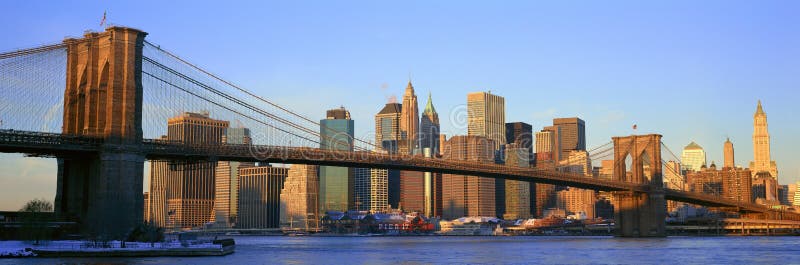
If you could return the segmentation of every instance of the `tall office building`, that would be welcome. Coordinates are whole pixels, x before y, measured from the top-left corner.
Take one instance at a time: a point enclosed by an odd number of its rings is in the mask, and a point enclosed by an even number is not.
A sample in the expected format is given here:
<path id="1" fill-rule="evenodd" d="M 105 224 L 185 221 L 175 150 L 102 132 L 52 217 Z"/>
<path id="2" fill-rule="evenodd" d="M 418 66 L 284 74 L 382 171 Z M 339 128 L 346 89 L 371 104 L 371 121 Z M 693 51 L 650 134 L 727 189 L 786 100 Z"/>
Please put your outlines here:
<path id="1" fill-rule="evenodd" d="M 150 209 L 152 220 L 157 226 L 175 228 L 188 228 L 201 226 L 211 221 L 215 195 L 215 172 L 217 164 L 213 162 L 193 162 L 151 161 Z M 179 116 L 168 119 L 168 133 L 162 139 L 193 144 L 205 144 L 212 145 L 222 143 L 229 122 L 211 119 L 208 113 L 194 113 L 186 112 Z"/>
<path id="2" fill-rule="evenodd" d="M 294 164 L 289 169 L 280 196 L 281 207 L 280 222 L 282 227 L 297 229 L 303 229 L 309 231 L 318 231 L 319 225 L 318 192 L 319 187 L 318 166 L 310 165 L 304 165 Z"/>
<path id="3" fill-rule="evenodd" d="M 369 168 L 353 168 L 354 175 L 353 202 L 353 207 L 351 207 L 351 210 L 363 211 L 367 211 L 370 209 L 371 187 L 371 173 Z"/>
<path id="4" fill-rule="evenodd" d="M 499 150 L 506 142 L 505 112 L 504 99 L 503 97 L 486 92 L 476 92 L 467 94 L 468 128 L 468 136 L 482 136 L 491 140 L 495 144 L 494 149 Z"/>
<path id="5" fill-rule="evenodd" d="M 238 175 L 238 170 L 242 168 L 254 166 L 254 163 L 246 163 L 231 161 L 221 161 L 217 163 L 215 175 L 215 197 L 214 208 L 211 220 L 214 221 L 217 228 L 230 228 L 235 222 L 237 210 L 236 200 L 238 195 L 236 191 Z M 249 144 L 252 142 L 249 128 L 227 128 L 223 138 L 223 142 L 231 144 Z"/>
<path id="6" fill-rule="evenodd" d="M 537 133 L 537 137 L 543 137 L 541 140 L 537 139 L 537 161 L 541 160 L 548 161 L 552 161 L 557 162 L 566 157 L 567 156 L 561 155 L 564 153 L 562 147 L 562 138 L 561 127 L 557 126 L 548 126 L 544 127 L 541 133 Z M 540 151 L 539 147 L 541 147 L 541 151 Z M 548 139 L 550 140 L 548 144 Z"/>
<path id="7" fill-rule="evenodd" d="M 399 204 L 400 208 L 406 212 L 422 212 L 425 210 L 426 186 L 426 172 L 410 171 L 400 171 L 400 200 Z"/>
<path id="8" fill-rule="evenodd" d="M 402 101 L 402 105 L 400 121 L 400 128 L 402 141 L 401 144 L 401 149 L 405 150 L 405 153 L 414 153 L 418 148 L 419 140 L 418 127 L 420 121 L 419 117 L 417 97 L 410 80 L 409 79 Z"/>
<path id="9" fill-rule="evenodd" d="M 788 206 L 795 206 L 799 205 L 794 201 L 796 201 L 795 198 L 797 197 L 798 185 L 797 183 L 787 184 L 788 195 L 787 193 L 787 198 L 789 202 Z"/>
<path id="10" fill-rule="evenodd" d="M 505 185 L 505 211 L 502 216 L 505 220 L 524 219 L 531 217 L 531 209 L 530 205 L 531 201 L 531 186 L 529 182 L 513 180 L 503 180 Z M 522 146 L 516 143 L 506 144 L 505 153 L 505 165 L 510 166 L 530 168 L 530 149 Z"/>
<path id="11" fill-rule="evenodd" d="M 519 147 L 524 148 L 528 150 L 529 158 L 529 164 L 532 164 L 533 158 L 533 145 L 534 143 L 532 127 L 531 125 L 523 122 L 515 122 L 511 123 L 506 123 L 506 143 L 516 143 Z"/>
<path id="12" fill-rule="evenodd" d="M 329 166 L 321 166 L 319 169 L 319 206 L 321 214 L 328 211 L 347 211 L 353 207 L 353 195 L 354 177 L 353 168 Z M 320 148 L 326 150 L 349 151 L 353 151 L 354 127 L 354 121 L 351 119 L 350 112 L 342 107 L 338 109 L 327 110 L 326 119 L 320 120 Z"/>
<path id="13" fill-rule="evenodd" d="M 586 215 L 587 219 L 592 219 L 596 217 L 595 208 L 596 195 L 594 190 L 581 189 L 570 187 L 557 192 L 556 208 L 564 210 L 567 214 L 578 214 L 582 213 Z"/>
<path id="14" fill-rule="evenodd" d="M 392 154 L 411 154 L 407 145 L 403 144 L 404 140 L 403 134 L 401 130 L 403 105 L 396 103 L 387 103 L 381 111 L 375 115 L 375 124 L 376 144 L 380 150 Z M 393 208 L 398 208 L 400 201 L 400 189 L 401 183 L 399 170 L 388 170 L 388 203 Z"/>
<path id="15" fill-rule="evenodd" d="M 557 204 L 556 208 L 565 210 L 568 213 L 574 214 L 585 213 L 588 218 L 595 218 L 595 212 L 594 206 L 596 201 L 595 191 L 570 187 L 557 192 Z M 576 174 L 581 174 L 588 178 L 593 177 L 591 163 L 588 152 L 583 150 L 576 151 L 572 150 L 566 158 L 558 162 L 558 171 Z"/>
<path id="16" fill-rule="evenodd" d="M 144 209 L 143 220 L 146 222 L 150 222 L 151 219 L 150 214 L 151 216 L 150 205 L 150 199 L 149 192 L 144 192 L 143 195 L 144 205 Z"/>
<path id="17" fill-rule="evenodd" d="M 523 122 L 515 122 L 511 123 L 506 123 L 506 143 L 514 143 L 523 148 L 527 149 L 528 157 L 528 167 L 535 165 L 534 146 L 534 141 L 532 127 L 531 125 Z M 535 191 L 535 183 L 531 182 L 528 182 L 528 194 L 529 200 L 528 204 L 529 208 L 528 213 L 535 212 L 535 196 L 531 196 L 531 193 Z"/>
<path id="18" fill-rule="evenodd" d="M 440 124 L 438 114 L 434 107 L 430 92 L 427 103 L 421 116 L 420 127 L 420 149 L 425 157 L 430 158 L 437 158 L 441 152 L 442 144 L 445 135 L 440 134 Z M 436 216 L 441 215 L 441 179 L 442 175 L 440 173 L 424 172 L 422 176 L 422 208 L 420 209 L 425 216 Z M 415 208 L 411 200 L 419 197 L 415 196 L 413 192 L 417 188 L 409 186 L 417 182 L 413 181 L 404 182 L 409 184 L 405 184 L 401 183 L 401 193 L 406 192 L 407 196 L 401 196 L 401 200 L 406 199 L 400 203 L 404 207 Z"/>
<path id="19" fill-rule="evenodd" d="M 419 146 L 420 150 L 424 150 L 424 148 L 430 148 L 434 154 L 438 154 L 440 151 L 440 124 L 438 114 L 435 109 L 432 102 L 431 94 L 429 92 L 429 96 L 421 117 L 419 129 Z"/>
<path id="20" fill-rule="evenodd" d="M 729 137 L 724 144 L 724 161 L 723 168 L 735 168 L 734 148 L 733 144 L 730 140 Z"/>
<path id="21" fill-rule="evenodd" d="M 745 203 L 752 202 L 752 183 L 750 171 L 746 169 L 724 167 L 718 170 L 713 162 L 712 165 L 699 171 L 694 171 L 687 174 L 686 180 L 689 191 L 694 192 L 703 193 L 716 196 L 720 196 L 727 199 Z"/>
<path id="22" fill-rule="evenodd" d="M 723 186 L 723 195 L 726 199 L 746 203 L 752 203 L 752 182 L 751 175 L 748 169 L 730 168 L 723 168 L 721 173 Z"/>
<path id="23" fill-rule="evenodd" d="M 438 156 L 443 156 L 444 152 L 444 146 L 448 138 L 447 137 L 445 134 L 440 133 L 439 138 L 439 149 Z"/>
<path id="24" fill-rule="evenodd" d="M 561 156 L 560 144 L 560 128 L 555 126 L 548 126 L 541 131 L 536 133 L 535 143 L 536 161 L 536 168 L 540 169 L 555 170 L 558 162 Z M 556 207 L 556 185 L 549 184 L 535 183 L 533 208 L 532 214 L 536 217 L 544 217 L 544 209 Z"/>
<path id="25" fill-rule="evenodd" d="M 399 146 L 402 139 L 402 136 L 400 128 L 401 121 L 402 105 L 398 103 L 387 103 L 380 111 L 379 113 L 375 115 L 375 144 L 382 150 L 392 154 L 400 152 Z"/>
<path id="26" fill-rule="evenodd" d="M 673 189 L 684 190 L 686 189 L 686 181 L 685 177 L 682 173 L 681 164 L 675 161 L 670 160 L 665 163 L 662 170 L 663 174 L 663 182 L 665 183 L 665 187 L 668 187 Z M 610 161 L 613 163 L 613 160 Z"/>
<path id="27" fill-rule="evenodd" d="M 798 182 L 794 184 L 794 196 L 791 196 L 792 200 L 794 206 L 800 206 L 800 181 L 798 181 Z"/>
<path id="28" fill-rule="evenodd" d="M 770 148 L 770 136 L 768 130 L 767 116 L 762 107 L 760 99 L 758 102 L 757 109 L 754 115 L 753 150 L 754 148 L 754 161 L 750 162 L 750 169 L 754 179 L 759 172 L 768 172 L 772 178 L 778 179 L 778 173 L 775 161 L 771 161 Z"/>
<path id="29" fill-rule="evenodd" d="M 690 144 L 686 146 L 683 150 L 681 159 L 683 170 L 700 171 L 702 167 L 706 165 L 707 161 L 706 158 L 706 154 L 703 148 L 695 142 L 691 142 Z"/>
<path id="30" fill-rule="evenodd" d="M 591 161 L 589 155 L 587 151 L 570 151 L 565 159 L 563 159 L 557 163 L 559 171 L 564 172 L 578 174 L 583 174 L 584 176 L 591 177 L 592 173 Z"/>
<path id="31" fill-rule="evenodd" d="M 283 185 L 288 173 L 288 168 L 267 166 L 241 168 L 238 173 L 238 217 L 236 227 L 242 229 L 255 229 L 276 228 L 280 228 L 280 195 Z"/>
<path id="32" fill-rule="evenodd" d="M 496 216 L 495 203 L 495 180 L 491 178 L 448 174 L 444 174 L 442 178 L 443 218 L 448 219 L 459 218 L 465 216 L 477 216 L 492 217 Z M 495 163 L 495 145 L 494 141 L 481 136 L 453 136 L 446 143 L 444 147 L 444 158 L 449 159 L 485 163 Z"/>
<path id="33" fill-rule="evenodd" d="M 567 157 L 571 151 L 586 151 L 586 140 L 585 123 L 582 119 L 575 117 L 570 118 L 557 118 L 553 119 L 553 126 L 560 128 L 560 148 L 562 153 L 561 157 L 562 159 Z"/>
<path id="34" fill-rule="evenodd" d="M 757 203 L 761 204 L 774 205 L 779 203 L 778 190 L 778 185 L 777 180 L 770 175 L 768 171 L 762 171 L 757 173 L 755 178 L 752 181 L 752 199 Z"/>
<path id="35" fill-rule="evenodd" d="M 356 182 L 355 187 L 355 205 L 354 209 L 362 211 L 379 212 L 385 212 L 390 209 L 389 198 L 389 170 L 383 169 L 355 168 L 355 175 Z"/>

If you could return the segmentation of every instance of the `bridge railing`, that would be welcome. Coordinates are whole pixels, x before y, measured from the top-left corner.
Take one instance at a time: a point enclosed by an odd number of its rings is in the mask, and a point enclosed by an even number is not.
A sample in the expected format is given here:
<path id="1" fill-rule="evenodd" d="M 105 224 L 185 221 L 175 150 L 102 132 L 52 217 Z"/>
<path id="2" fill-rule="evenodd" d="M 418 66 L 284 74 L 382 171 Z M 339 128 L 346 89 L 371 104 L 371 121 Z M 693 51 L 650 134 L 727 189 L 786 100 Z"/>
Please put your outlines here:
<path id="1" fill-rule="evenodd" d="M 103 143 L 103 139 L 98 137 L 62 134 L 58 133 L 30 132 L 32 131 L 21 131 L 10 129 L 0 130 L 0 143 L 7 144 L 34 145 L 61 145 L 65 144 L 74 145 L 96 146 Z"/>
<path id="2" fill-rule="evenodd" d="M 611 187 L 616 190 L 624 190 L 633 189 L 641 191 L 647 189 L 639 184 L 624 183 L 587 177 L 581 174 L 566 173 L 540 169 L 502 165 L 483 161 L 471 161 L 427 158 L 417 155 L 404 155 L 365 151 L 339 151 L 305 147 L 293 147 L 262 145 L 234 144 L 194 144 L 177 141 L 158 139 L 149 139 L 144 142 L 143 151 L 155 159 L 180 160 L 190 159 L 199 160 L 223 160 L 270 161 L 286 161 L 290 163 L 315 162 L 313 161 L 329 163 L 344 162 L 351 165 L 356 164 L 366 167 L 372 166 L 378 168 L 385 167 L 424 171 L 429 170 L 434 171 L 461 172 L 465 175 L 479 174 L 484 176 L 488 175 L 507 176 L 518 179 L 525 180 L 535 177 L 546 176 L 548 180 L 570 182 L 579 181 L 588 185 L 592 184 L 601 187 Z"/>

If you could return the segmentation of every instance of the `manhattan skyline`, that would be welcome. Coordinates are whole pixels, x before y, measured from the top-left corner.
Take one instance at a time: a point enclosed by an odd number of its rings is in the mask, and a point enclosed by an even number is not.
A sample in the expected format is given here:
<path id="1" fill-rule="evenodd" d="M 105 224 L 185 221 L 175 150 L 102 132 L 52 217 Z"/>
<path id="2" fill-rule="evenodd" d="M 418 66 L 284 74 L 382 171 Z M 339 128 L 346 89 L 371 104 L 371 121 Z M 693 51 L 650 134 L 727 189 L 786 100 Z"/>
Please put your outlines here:
<path id="1" fill-rule="evenodd" d="M 327 12 L 322 4 L 303 8 L 268 5 L 217 11 L 239 13 L 239 18 L 192 27 L 180 26 L 178 20 L 199 11 L 211 12 L 212 7 L 192 7 L 182 10 L 169 6 L 153 12 L 154 22 L 137 18 L 138 7 L 88 2 L 99 7 L 93 14 L 89 10 L 49 17 L 61 10 L 29 3 L 2 3 L 13 14 L 0 19 L 5 25 L 26 22 L 12 29 L 2 28 L 0 33 L 13 37 L 0 42 L 0 51 L 28 47 L 32 43 L 53 43 L 61 40 L 51 38 L 69 32 L 76 36 L 84 29 L 102 30 L 96 25 L 106 9 L 111 23 L 146 29 L 156 42 L 249 89 L 314 119 L 322 119 L 326 110 L 344 105 L 353 115 L 356 137 L 362 138 L 374 130 L 372 116 L 393 96 L 400 100 L 410 72 L 418 96 L 432 93 L 445 135 L 466 135 L 466 126 L 453 125 L 451 113 L 466 106 L 466 93 L 490 90 L 506 99 L 506 122 L 522 121 L 540 129 L 557 117 L 579 117 L 587 122 L 587 149 L 608 142 L 612 136 L 632 135 L 631 126 L 638 125 L 637 134 L 663 133 L 665 144 L 676 153 L 693 140 L 705 148 L 709 162 L 723 163 L 723 144 L 729 136 L 736 149 L 736 164 L 744 166 L 753 159 L 752 116 L 759 98 L 769 118 L 773 160 L 777 161 L 781 185 L 800 181 L 800 166 L 796 164 L 800 141 L 794 137 L 800 130 L 793 116 L 798 110 L 797 75 L 800 64 L 800 51 L 797 18 L 789 17 L 795 3 L 752 6 L 719 2 L 688 10 L 637 3 L 642 13 L 626 14 L 624 5 L 583 7 L 536 5 L 485 9 L 479 6 L 427 6 L 420 3 L 386 7 L 387 13 L 366 13 L 356 4 L 338 6 L 343 10 Z M 44 195 L 5 190 L 0 210 L 17 210 L 10 198 L 24 196 L 23 201 L 34 197 L 52 198 L 55 188 L 55 164 L 42 159 L 20 159 L 20 155 L 2 155 L 0 182 L 5 187 L 35 186 L 35 192 L 45 191 Z M 480 14 L 510 13 L 484 22 Z M 736 17 L 744 12 L 753 13 L 745 22 Z M 262 29 L 268 34 L 256 37 L 250 32 Z M 313 19 L 292 18 L 293 14 L 306 14 Z M 546 15 L 548 10 L 566 16 Z M 171 18 L 159 12 L 175 12 Z M 257 11 L 278 16 L 259 16 Z M 332 18 L 331 24 L 321 23 Z"/>

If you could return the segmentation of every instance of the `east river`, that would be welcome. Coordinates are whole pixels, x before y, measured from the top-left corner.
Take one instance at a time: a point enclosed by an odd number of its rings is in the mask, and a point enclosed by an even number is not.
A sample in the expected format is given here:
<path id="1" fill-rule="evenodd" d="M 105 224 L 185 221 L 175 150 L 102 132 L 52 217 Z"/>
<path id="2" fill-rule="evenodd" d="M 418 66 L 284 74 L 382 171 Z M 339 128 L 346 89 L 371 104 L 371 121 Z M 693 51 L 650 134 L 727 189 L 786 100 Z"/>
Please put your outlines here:
<path id="1" fill-rule="evenodd" d="M 28 258 L 24 259 L 0 259 L 0 265 L 11 264 L 679 264 L 800 264 L 800 237 L 673 237 L 654 239 L 636 239 L 605 237 L 388 237 L 249 237 L 235 237 L 237 245 L 236 253 L 223 257 L 179 258 L 114 258 L 92 259 L 83 258 L 61 259 Z"/>

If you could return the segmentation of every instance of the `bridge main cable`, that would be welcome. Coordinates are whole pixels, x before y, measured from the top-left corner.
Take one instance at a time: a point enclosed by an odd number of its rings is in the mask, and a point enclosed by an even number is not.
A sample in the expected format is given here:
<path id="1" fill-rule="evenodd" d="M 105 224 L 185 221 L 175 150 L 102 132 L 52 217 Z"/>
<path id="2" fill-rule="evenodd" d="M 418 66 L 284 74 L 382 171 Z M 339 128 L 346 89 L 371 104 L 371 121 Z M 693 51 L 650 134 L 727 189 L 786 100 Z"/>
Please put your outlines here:
<path id="1" fill-rule="evenodd" d="M 285 112 L 291 115 L 316 125 L 319 126 L 323 126 L 318 122 L 310 119 L 263 98 L 251 92 L 213 74 L 193 64 L 170 52 L 161 48 L 161 47 L 145 40 L 145 43 L 151 46 L 169 56 L 209 76 L 246 94 Z M 365 144 L 377 149 L 377 145 L 348 135 L 348 137 L 355 141 Z M 339 134 L 343 133 L 327 126 L 324 126 L 326 130 Z"/>

